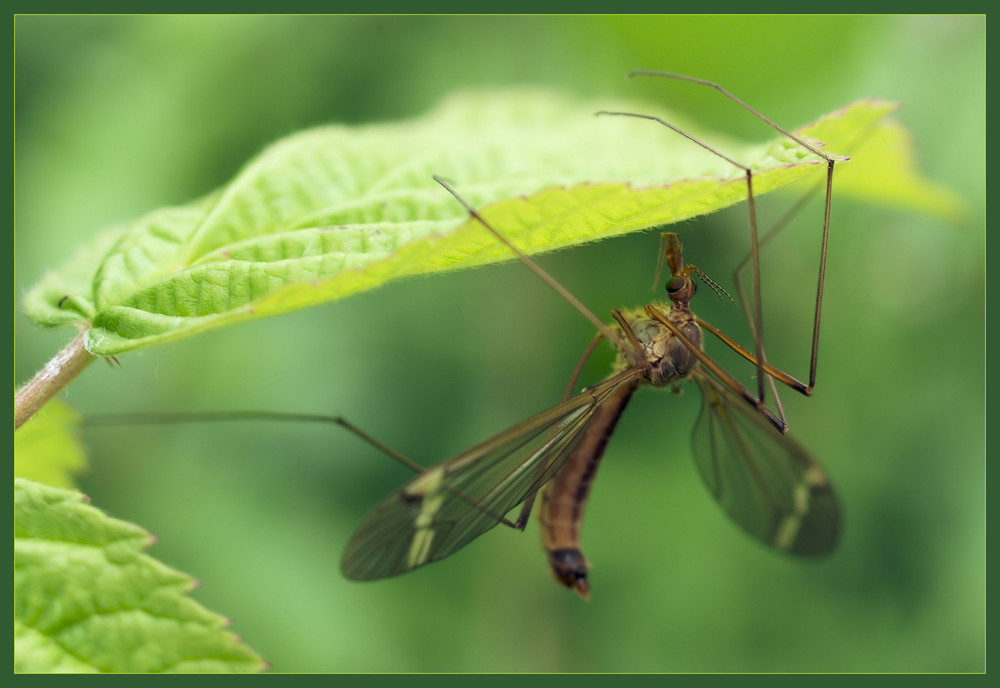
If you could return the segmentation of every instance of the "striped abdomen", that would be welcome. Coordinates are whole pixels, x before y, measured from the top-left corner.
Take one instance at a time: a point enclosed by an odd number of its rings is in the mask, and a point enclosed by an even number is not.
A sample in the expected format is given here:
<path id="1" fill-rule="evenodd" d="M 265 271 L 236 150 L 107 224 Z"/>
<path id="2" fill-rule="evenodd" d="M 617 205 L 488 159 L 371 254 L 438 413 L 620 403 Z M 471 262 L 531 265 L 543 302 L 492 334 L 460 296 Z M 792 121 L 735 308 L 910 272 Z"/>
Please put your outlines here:
<path id="1" fill-rule="evenodd" d="M 545 486 L 542 491 L 539 515 L 543 545 L 547 552 L 552 572 L 556 579 L 585 598 L 589 598 L 589 585 L 587 579 L 588 564 L 580 548 L 579 534 L 586 500 L 602 456 L 616 425 L 638 384 L 634 383 L 621 389 L 598 409 L 591 420 L 584 436 L 565 464 Z"/>

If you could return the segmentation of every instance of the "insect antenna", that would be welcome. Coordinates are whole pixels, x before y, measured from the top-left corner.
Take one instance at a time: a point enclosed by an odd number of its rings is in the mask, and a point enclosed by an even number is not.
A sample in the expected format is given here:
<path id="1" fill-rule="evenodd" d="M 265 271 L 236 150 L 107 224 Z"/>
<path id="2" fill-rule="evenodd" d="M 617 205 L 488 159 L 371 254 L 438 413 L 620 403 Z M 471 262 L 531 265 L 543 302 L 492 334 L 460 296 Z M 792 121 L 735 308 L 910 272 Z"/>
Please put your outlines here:
<path id="1" fill-rule="evenodd" d="M 686 267 L 686 272 L 697 274 L 703 283 L 705 283 L 716 295 L 720 300 L 729 299 L 729 301 L 735 304 L 735 301 L 729 292 L 697 266 L 689 263 Z"/>

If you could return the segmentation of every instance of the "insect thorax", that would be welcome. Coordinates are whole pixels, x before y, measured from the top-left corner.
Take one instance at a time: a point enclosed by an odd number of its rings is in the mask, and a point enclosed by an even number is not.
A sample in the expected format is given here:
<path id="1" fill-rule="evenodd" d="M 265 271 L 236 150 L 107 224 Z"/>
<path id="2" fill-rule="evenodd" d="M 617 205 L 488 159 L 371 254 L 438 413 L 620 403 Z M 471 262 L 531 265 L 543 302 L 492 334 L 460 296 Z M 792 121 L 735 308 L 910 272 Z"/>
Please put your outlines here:
<path id="1" fill-rule="evenodd" d="M 641 360 L 633 361 L 628 339 L 617 325 L 613 329 L 618 338 L 616 345 L 619 353 L 615 365 L 617 371 L 637 366 L 645 369 L 643 380 L 654 386 L 666 386 L 688 377 L 699 361 L 687 346 L 664 325 L 650 317 L 643 308 L 621 311 L 642 346 Z M 693 345 L 702 349 L 702 332 L 690 311 L 659 305 L 657 310 L 666 314 L 669 320 L 679 328 Z"/>

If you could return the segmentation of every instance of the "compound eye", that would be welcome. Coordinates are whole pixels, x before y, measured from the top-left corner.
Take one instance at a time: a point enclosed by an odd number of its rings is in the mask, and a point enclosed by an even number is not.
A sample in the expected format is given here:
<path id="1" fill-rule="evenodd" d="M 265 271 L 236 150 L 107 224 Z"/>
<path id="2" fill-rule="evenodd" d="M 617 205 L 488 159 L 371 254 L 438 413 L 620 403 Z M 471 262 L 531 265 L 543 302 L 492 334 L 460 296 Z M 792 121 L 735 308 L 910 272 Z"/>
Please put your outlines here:
<path id="1" fill-rule="evenodd" d="M 683 277 L 675 276 L 670 279 L 666 284 L 666 290 L 669 295 L 676 294 L 683 290 L 685 286 L 685 280 Z"/>

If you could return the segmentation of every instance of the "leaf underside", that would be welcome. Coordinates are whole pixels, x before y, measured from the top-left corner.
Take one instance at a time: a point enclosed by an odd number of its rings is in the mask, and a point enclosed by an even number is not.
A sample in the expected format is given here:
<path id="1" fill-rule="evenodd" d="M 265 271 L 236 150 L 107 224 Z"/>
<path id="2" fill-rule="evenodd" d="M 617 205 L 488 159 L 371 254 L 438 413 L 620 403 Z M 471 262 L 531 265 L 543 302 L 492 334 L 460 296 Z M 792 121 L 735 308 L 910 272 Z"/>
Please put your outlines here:
<path id="1" fill-rule="evenodd" d="M 548 91 L 521 91 L 457 93 L 425 117 L 408 122 L 351 128 L 332 126 L 306 131 L 275 143 L 247 165 L 227 186 L 187 206 L 158 210 L 130 224 L 103 231 L 59 269 L 46 275 L 24 300 L 27 312 L 43 326 L 74 324 L 88 329 L 86 348 L 95 355 L 113 355 L 237 321 L 272 315 L 348 296 L 399 278 L 485 265 L 514 257 L 431 178 L 436 174 L 446 178 L 507 237 L 529 254 L 563 248 L 689 219 L 746 200 L 744 173 L 663 127 L 625 117 L 593 117 L 599 108 L 653 113 L 653 108 L 634 103 L 583 103 Z M 896 107 L 883 101 L 861 101 L 797 131 L 846 156 L 858 138 L 865 136 L 865 157 L 911 163 L 905 150 L 885 149 L 907 145 L 882 118 Z M 782 136 L 763 146 L 721 142 L 713 135 L 711 144 L 754 169 L 754 192 L 758 195 L 805 178 L 822 179 L 826 168 L 819 157 Z M 924 210 L 945 214 L 957 212 L 950 196 L 912 174 L 894 177 L 896 199 L 924 199 Z M 863 175 L 836 192 L 878 195 L 879 175 Z M 864 166 L 854 159 L 845 169 Z"/>

